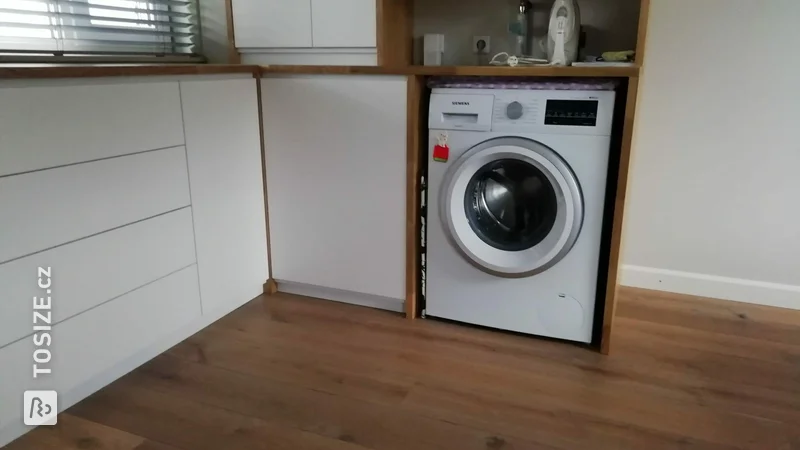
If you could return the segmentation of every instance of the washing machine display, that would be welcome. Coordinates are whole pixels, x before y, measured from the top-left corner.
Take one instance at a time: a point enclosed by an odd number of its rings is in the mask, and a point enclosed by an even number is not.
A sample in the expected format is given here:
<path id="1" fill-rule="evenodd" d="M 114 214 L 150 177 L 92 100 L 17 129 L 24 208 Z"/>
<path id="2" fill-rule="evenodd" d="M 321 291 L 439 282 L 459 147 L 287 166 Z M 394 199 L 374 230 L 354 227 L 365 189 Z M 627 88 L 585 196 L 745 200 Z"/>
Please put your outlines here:
<path id="1" fill-rule="evenodd" d="M 514 137 L 500 137 L 483 142 L 464 153 L 447 172 L 440 202 L 442 223 L 450 238 L 466 258 L 481 270 L 501 277 L 522 277 L 534 275 L 554 265 L 568 253 L 580 233 L 583 214 L 583 204 L 579 185 L 569 166 L 551 149 L 533 140 Z"/>

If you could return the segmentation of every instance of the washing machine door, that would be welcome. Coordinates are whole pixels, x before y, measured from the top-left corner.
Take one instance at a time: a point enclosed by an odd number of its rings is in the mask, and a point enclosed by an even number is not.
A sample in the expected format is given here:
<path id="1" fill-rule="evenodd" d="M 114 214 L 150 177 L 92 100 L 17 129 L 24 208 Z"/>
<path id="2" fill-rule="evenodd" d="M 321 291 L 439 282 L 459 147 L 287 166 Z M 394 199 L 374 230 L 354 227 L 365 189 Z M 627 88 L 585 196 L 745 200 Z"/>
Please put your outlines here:
<path id="1" fill-rule="evenodd" d="M 524 277 L 534 275 L 551 267 L 566 256 L 578 238 L 582 226 L 584 206 L 580 186 L 568 164 L 552 149 L 534 140 L 516 137 L 503 137 L 485 141 L 464 153 L 447 171 L 440 195 L 440 215 L 447 235 L 463 256 L 475 266 L 488 273 L 503 277 Z"/>

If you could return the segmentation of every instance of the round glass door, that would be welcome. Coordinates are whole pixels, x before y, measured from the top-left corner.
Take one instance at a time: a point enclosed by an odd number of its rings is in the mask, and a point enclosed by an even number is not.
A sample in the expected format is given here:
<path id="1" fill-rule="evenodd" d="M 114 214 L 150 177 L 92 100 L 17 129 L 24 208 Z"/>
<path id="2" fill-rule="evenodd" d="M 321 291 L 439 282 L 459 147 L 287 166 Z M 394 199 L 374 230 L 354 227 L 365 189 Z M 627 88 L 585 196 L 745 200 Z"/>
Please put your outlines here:
<path id="1" fill-rule="evenodd" d="M 448 171 L 442 191 L 441 214 L 447 233 L 460 252 L 472 263 L 483 270 L 496 275 L 508 277 L 530 276 L 551 267 L 567 254 L 577 239 L 582 224 L 583 204 L 579 186 L 569 166 L 551 149 L 535 141 L 521 138 L 498 138 L 484 142 L 466 152 Z"/>
<path id="2" fill-rule="evenodd" d="M 465 212 L 473 231 L 486 243 L 498 249 L 510 251 L 522 251 L 539 244 L 550 232 L 555 222 L 557 211 L 557 202 L 554 189 L 545 175 L 533 165 L 517 159 L 499 159 L 484 165 L 470 179 L 464 196 Z"/>

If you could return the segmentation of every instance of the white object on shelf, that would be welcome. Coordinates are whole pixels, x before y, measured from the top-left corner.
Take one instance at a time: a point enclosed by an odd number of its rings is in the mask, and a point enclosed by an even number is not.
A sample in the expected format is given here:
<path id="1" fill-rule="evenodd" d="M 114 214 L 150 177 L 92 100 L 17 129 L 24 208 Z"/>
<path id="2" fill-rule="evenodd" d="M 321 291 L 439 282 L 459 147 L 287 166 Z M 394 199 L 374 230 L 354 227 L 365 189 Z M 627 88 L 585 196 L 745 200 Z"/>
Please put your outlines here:
<path id="1" fill-rule="evenodd" d="M 423 39 L 424 49 L 424 57 L 423 64 L 427 66 L 438 66 L 442 65 L 442 61 L 444 50 L 444 34 L 425 34 Z"/>

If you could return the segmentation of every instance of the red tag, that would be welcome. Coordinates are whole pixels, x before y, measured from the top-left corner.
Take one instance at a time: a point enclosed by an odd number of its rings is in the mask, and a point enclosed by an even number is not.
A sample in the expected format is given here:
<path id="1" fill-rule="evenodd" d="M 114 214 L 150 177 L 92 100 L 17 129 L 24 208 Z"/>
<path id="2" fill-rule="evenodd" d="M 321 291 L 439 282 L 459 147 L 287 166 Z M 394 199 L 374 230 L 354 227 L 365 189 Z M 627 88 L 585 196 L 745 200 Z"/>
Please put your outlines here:
<path id="1" fill-rule="evenodd" d="M 443 162 L 447 162 L 449 157 L 449 146 L 445 145 L 435 145 L 433 152 L 433 157 L 434 161 Z"/>

